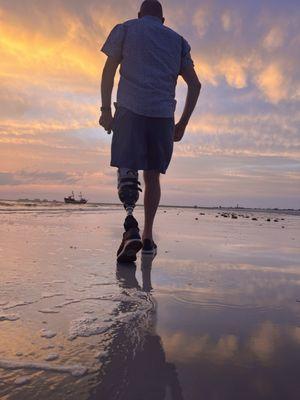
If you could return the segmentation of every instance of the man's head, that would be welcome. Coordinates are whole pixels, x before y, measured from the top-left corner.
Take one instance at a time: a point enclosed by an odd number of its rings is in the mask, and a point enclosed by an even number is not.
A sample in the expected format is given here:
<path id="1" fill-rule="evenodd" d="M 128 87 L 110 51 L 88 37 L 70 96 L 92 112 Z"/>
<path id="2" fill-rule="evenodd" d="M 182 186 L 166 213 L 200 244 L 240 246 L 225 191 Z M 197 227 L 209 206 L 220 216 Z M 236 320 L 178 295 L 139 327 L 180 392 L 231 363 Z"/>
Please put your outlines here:
<path id="1" fill-rule="evenodd" d="M 137 17 L 141 18 L 148 15 L 149 16 L 153 16 L 158 18 L 162 20 L 163 24 L 164 23 L 163 12 L 162 6 L 160 2 L 156 0 L 144 0 L 142 4 L 140 10 Z"/>

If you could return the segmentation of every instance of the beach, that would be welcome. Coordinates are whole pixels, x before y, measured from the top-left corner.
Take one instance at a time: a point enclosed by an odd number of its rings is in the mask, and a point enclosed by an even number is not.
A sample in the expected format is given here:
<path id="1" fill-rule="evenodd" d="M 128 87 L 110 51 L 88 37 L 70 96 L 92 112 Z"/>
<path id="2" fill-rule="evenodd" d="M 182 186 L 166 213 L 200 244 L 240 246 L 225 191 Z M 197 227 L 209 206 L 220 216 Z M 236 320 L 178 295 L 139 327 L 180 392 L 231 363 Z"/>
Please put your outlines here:
<path id="1" fill-rule="evenodd" d="M 257 211 L 159 207 L 155 228 L 158 253 L 155 258 L 139 255 L 135 265 L 116 265 L 116 251 L 121 241 L 124 212 L 121 207 L 94 205 L 76 206 L 51 203 L 40 204 L 7 202 L 0 207 L 1 222 L 0 229 L 0 399 L 39 399 L 172 400 L 224 400 L 244 399 L 297 400 L 300 392 L 300 213 Z M 142 209 L 137 207 L 135 214 L 142 225 Z"/>

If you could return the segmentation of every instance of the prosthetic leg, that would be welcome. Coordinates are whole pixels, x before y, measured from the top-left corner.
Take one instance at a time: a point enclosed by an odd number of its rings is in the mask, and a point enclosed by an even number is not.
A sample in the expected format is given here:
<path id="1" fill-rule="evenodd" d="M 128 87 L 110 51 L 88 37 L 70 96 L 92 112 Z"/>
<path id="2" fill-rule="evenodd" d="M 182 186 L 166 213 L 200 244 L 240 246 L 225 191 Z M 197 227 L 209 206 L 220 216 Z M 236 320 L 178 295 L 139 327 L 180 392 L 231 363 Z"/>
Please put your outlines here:
<path id="1" fill-rule="evenodd" d="M 124 224 L 125 231 L 127 231 L 131 228 L 137 228 L 138 224 L 133 216 L 133 212 L 137 201 L 139 197 L 139 192 L 141 192 L 140 183 L 138 180 L 138 171 L 126 168 L 118 168 L 118 194 L 120 200 L 123 204 L 127 214 Z"/>
<path id="2" fill-rule="evenodd" d="M 136 255 L 143 245 L 139 232 L 138 223 L 134 217 L 133 212 L 141 190 L 139 186 L 140 184 L 138 180 L 138 172 L 127 168 L 118 168 L 118 191 L 119 197 L 125 208 L 127 215 L 124 224 L 125 231 L 123 235 L 123 239 L 121 244 L 117 253 L 117 261 L 121 263 L 128 263 L 136 261 Z"/>

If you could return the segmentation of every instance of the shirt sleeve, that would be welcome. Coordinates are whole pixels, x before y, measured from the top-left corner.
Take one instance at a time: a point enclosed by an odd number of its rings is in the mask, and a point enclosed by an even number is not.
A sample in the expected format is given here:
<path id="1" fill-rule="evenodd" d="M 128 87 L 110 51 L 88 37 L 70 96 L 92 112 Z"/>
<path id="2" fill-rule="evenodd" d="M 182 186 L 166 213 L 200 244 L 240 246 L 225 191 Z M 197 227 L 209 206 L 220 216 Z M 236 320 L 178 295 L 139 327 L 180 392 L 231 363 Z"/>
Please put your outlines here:
<path id="1" fill-rule="evenodd" d="M 187 41 L 183 38 L 182 39 L 182 45 L 181 58 L 181 62 L 180 75 L 186 67 L 190 65 L 194 67 L 194 63 L 191 57 L 191 47 Z"/>
<path id="2" fill-rule="evenodd" d="M 122 60 L 122 49 L 125 36 L 125 29 L 123 24 L 117 24 L 110 33 L 107 39 L 101 49 L 102 52 L 108 56 L 118 60 Z"/>

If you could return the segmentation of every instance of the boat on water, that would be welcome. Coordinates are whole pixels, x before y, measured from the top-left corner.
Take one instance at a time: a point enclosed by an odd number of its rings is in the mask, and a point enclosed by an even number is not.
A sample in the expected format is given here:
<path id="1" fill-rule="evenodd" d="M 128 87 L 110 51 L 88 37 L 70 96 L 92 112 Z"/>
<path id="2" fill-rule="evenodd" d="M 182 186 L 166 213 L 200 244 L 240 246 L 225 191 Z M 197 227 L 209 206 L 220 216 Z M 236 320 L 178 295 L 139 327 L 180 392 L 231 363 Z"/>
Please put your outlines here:
<path id="1" fill-rule="evenodd" d="M 88 200 L 84 198 L 83 197 L 81 192 L 80 191 L 79 198 L 80 199 L 76 199 L 73 191 L 72 190 L 72 194 L 67 197 L 64 198 L 64 202 L 67 204 L 86 204 Z"/>

